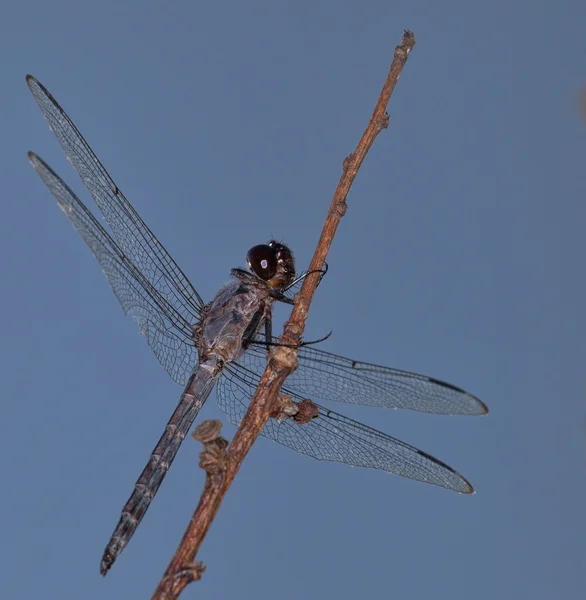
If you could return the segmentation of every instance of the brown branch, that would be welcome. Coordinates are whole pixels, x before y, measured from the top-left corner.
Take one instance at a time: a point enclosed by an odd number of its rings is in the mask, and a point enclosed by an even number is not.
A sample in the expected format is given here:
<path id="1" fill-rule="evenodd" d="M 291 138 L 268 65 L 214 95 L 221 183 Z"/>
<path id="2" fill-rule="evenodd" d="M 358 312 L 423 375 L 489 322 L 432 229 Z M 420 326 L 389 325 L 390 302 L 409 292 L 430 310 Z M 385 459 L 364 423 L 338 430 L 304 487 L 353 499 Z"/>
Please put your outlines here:
<path id="1" fill-rule="evenodd" d="M 195 557 L 229 487 L 247 453 L 270 417 L 272 404 L 277 397 L 286 378 L 297 366 L 297 352 L 291 347 L 277 346 L 272 351 L 265 370 L 247 411 L 224 458 L 218 466 L 206 467 L 207 474 L 205 486 L 198 505 L 179 546 L 153 596 L 153 600 L 175 600 L 186 585 L 201 576 L 203 566 L 195 561 Z M 389 125 L 389 116 L 386 109 L 392 93 L 415 42 L 414 34 L 406 29 L 400 45 L 395 48 L 393 61 L 371 118 L 354 152 L 344 160 L 342 175 L 332 200 L 316 250 L 308 270 L 321 270 L 339 223 L 347 208 L 346 199 L 351 186 L 361 165 L 378 134 Z M 280 342 L 291 345 L 298 344 L 301 338 L 310 305 L 318 283 L 319 277 L 305 277 L 290 318 L 286 324 Z"/>

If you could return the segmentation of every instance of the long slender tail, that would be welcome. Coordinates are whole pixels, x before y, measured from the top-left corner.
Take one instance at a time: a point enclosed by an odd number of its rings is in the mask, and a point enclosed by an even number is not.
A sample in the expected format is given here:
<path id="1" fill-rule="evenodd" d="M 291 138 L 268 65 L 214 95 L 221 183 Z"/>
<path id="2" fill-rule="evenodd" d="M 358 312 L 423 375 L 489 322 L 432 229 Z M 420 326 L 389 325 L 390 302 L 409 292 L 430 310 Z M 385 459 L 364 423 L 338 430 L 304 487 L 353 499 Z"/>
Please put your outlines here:
<path id="1" fill-rule="evenodd" d="M 103 554 L 100 572 L 105 576 L 111 566 L 130 540 L 149 507 L 177 453 L 180 446 L 201 408 L 211 392 L 221 372 L 220 362 L 213 358 L 208 362 L 200 363 L 190 378 L 177 406 L 166 427 L 164 432 L 152 453 L 148 463 L 135 485 L 134 490 L 122 511 L 120 520 Z"/>

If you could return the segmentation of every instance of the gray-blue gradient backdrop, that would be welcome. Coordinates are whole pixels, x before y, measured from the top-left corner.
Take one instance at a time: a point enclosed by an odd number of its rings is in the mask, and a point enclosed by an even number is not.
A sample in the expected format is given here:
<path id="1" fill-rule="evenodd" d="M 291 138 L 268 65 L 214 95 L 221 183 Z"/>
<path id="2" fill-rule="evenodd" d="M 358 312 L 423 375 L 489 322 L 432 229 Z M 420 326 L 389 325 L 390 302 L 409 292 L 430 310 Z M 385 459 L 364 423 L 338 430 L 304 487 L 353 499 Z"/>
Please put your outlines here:
<path id="1" fill-rule="evenodd" d="M 585 285 L 586 121 L 578 100 L 586 79 L 586 4 L 578 2 L 465 1 L 263 2 L 75 2 L 5 3 L 0 21 L 1 138 L 0 253 L 2 260 L 0 359 L 1 387 L 0 594 L 3 598 L 120 599 L 150 597 L 189 519 L 203 484 L 196 445 L 189 437 L 138 533 L 105 580 L 98 573 L 100 556 L 126 499 L 181 392 L 159 365 L 131 319 L 125 319 L 94 259 L 26 161 L 26 150 L 36 150 L 90 203 L 26 87 L 24 74 L 34 73 L 66 108 L 122 189 L 208 300 L 234 267 L 244 264 L 247 248 L 275 236 L 291 244 L 302 268 L 311 256 L 345 156 L 352 150 L 368 119 L 404 28 L 412 28 L 418 41 L 391 102 L 391 127 L 379 137 L 351 192 L 348 207 L 329 257 L 330 271 L 319 290 L 307 324 L 310 339 L 334 330 L 324 349 L 445 379 L 478 394 L 492 409 L 488 418 L 439 417 L 343 406 L 341 410 L 440 457 L 469 477 L 479 492 L 471 498 L 378 472 L 313 461 L 262 439 L 254 448 L 226 499 L 199 556 L 209 567 L 203 580 L 184 593 L 186 598 L 328 599 L 385 598 L 582 598 L 585 580 Z M 211 396 L 201 417 L 223 417 Z"/>

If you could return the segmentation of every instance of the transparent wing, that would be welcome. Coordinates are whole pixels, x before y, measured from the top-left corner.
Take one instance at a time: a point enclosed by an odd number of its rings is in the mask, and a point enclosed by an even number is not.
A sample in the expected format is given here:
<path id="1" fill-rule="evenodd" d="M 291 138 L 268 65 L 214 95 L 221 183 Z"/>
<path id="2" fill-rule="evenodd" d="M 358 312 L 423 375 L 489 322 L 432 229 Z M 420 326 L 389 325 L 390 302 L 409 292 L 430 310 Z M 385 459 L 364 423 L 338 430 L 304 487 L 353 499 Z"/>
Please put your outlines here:
<path id="1" fill-rule="evenodd" d="M 192 326 L 176 309 L 174 304 L 170 303 L 157 287 L 153 286 L 86 207 L 50 167 L 35 154 L 29 152 L 29 160 L 41 178 L 56 198 L 59 206 L 83 238 L 98 261 L 125 313 L 133 315 L 159 361 L 175 381 L 184 384 L 196 365 L 197 353 L 192 337 Z"/>
<path id="2" fill-rule="evenodd" d="M 271 418 L 262 431 L 262 435 L 294 450 L 320 460 L 336 461 L 351 465 L 378 469 L 412 479 L 441 486 L 462 493 L 472 493 L 473 489 L 467 480 L 447 465 L 424 452 L 374 429 L 318 405 L 319 415 L 308 423 L 299 424 L 291 419 L 280 422 Z M 217 384 L 217 399 L 220 406 L 234 425 L 238 425 L 245 412 L 258 383 L 258 375 L 236 363 L 230 363 Z M 286 385 L 282 393 L 291 395 L 294 400 L 299 401 L 303 398 L 295 393 Z"/>
<path id="3" fill-rule="evenodd" d="M 287 387 L 303 396 L 324 400 L 381 407 L 409 409 L 428 413 L 458 415 L 482 415 L 488 412 L 486 405 L 473 395 L 448 383 L 426 376 L 387 367 L 356 361 L 312 347 L 307 346 L 299 349 L 298 355 L 299 363 L 298 369 L 286 379 Z M 266 348 L 259 344 L 253 344 L 240 361 L 248 369 L 261 375 L 266 365 Z"/>
<path id="4" fill-rule="evenodd" d="M 27 75 L 27 83 L 34 97 L 71 163 L 92 195 L 111 229 L 119 248 L 148 281 L 187 322 L 195 322 L 204 303 L 183 272 L 122 193 L 69 117 L 45 87 L 32 76 Z"/>

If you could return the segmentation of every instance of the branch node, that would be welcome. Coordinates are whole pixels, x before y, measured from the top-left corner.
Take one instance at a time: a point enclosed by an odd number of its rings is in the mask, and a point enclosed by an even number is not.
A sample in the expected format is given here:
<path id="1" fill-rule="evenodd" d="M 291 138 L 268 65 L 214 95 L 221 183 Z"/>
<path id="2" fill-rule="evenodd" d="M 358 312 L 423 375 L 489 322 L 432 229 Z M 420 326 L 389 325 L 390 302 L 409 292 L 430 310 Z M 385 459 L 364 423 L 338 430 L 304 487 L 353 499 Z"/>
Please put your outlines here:
<path id="1" fill-rule="evenodd" d="M 384 129 L 388 128 L 389 124 L 390 117 L 388 112 L 384 111 L 386 112 L 377 120 L 376 126 L 379 134 L 383 129 Z"/>
<path id="2" fill-rule="evenodd" d="M 302 332 L 302 328 L 301 324 L 292 320 L 290 320 L 285 323 L 285 327 L 290 337 L 296 338 L 296 341 L 299 342 L 299 338 Z M 305 301 L 303 297 L 297 294 L 295 299 L 298 310 L 307 314 L 307 310 Z"/>
<path id="3" fill-rule="evenodd" d="M 334 213 L 337 217 L 341 219 L 345 214 L 347 210 L 347 203 L 345 199 L 335 203 L 332 208 Z"/>
<path id="4" fill-rule="evenodd" d="M 163 594 L 160 596 L 161 600 L 166 600 L 166 598 L 177 598 L 181 591 L 188 585 L 194 581 L 200 580 L 206 568 L 202 561 L 197 561 L 192 563 L 187 563 L 179 568 L 174 572 L 166 576 L 162 582 Z"/>
<path id="5" fill-rule="evenodd" d="M 226 470 L 227 462 L 227 456 L 226 449 L 228 446 L 228 441 L 219 435 L 222 426 L 220 421 L 216 420 L 206 420 L 197 427 L 192 435 L 193 438 L 203 444 L 203 448 L 199 455 L 200 459 L 199 466 L 205 470 L 209 477 L 213 477 L 216 485 L 221 481 Z"/>
<path id="6" fill-rule="evenodd" d="M 272 418 L 276 419 L 279 424 L 291 417 L 297 414 L 298 410 L 297 404 L 292 399 L 290 395 L 280 393 L 273 403 L 270 415 Z"/>
<path id="7" fill-rule="evenodd" d="M 278 395 L 271 412 L 271 417 L 276 419 L 279 424 L 291 417 L 297 424 L 305 424 L 319 416 L 319 407 L 312 401 L 308 399 L 304 399 L 298 402 L 294 401 L 290 395 L 282 393 Z"/>
<path id="8" fill-rule="evenodd" d="M 196 427 L 192 435 L 195 440 L 204 444 L 212 441 L 219 437 L 219 434 L 221 430 L 222 424 L 219 420 L 206 420 Z"/>
<path id="9" fill-rule="evenodd" d="M 283 346 L 275 346 L 272 350 L 271 356 L 277 363 L 283 367 L 291 374 L 296 369 L 298 362 L 296 350 L 294 348 Z M 293 336 L 293 343 L 300 343 L 295 338 L 294 332 L 292 332 Z M 287 339 L 290 340 L 291 336 Z"/>
<path id="10" fill-rule="evenodd" d="M 309 399 L 304 399 L 297 403 L 296 404 L 297 408 L 297 412 L 293 417 L 294 421 L 299 424 L 305 424 L 309 422 L 313 419 L 319 416 L 319 408 L 314 402 Z"/>
<path id="11" fill-rule="evenodd" d="M 343 173 L 347 173 L 346 172 L 352 163 L 354 159 L 354 153 L 349 154 L 351 155 L 346 156 L 344 160 L 343 161 Z"/>

